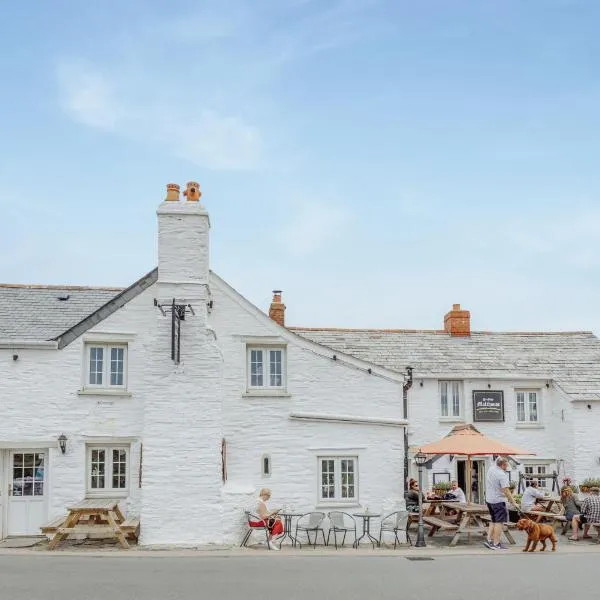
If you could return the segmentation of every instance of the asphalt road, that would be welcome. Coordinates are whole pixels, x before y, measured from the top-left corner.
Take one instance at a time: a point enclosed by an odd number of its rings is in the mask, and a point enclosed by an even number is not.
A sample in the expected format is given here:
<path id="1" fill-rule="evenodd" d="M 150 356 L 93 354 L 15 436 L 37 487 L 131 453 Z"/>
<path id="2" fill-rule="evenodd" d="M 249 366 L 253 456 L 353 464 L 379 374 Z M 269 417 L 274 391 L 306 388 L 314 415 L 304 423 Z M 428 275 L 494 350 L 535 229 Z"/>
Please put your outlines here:
<path id="1" fill-rule="evenodd" d="M 356 556 L 287 557 L 271 554 L 254 557 L 107 557 L 40 555 L 18 556 L 0 555 L 0 600 L 6 600 L 226 600 L 305 600 L 372 600 L 376 599 L 413 600 L 469 600 L 473 599 L 498 600 L 561 600 L 566 597 L 591 598 L 598 597 L 597 569 L 599 554 L 533 554 L 437 557 L 431 561 L 410 561 L 403 556 Z"/>

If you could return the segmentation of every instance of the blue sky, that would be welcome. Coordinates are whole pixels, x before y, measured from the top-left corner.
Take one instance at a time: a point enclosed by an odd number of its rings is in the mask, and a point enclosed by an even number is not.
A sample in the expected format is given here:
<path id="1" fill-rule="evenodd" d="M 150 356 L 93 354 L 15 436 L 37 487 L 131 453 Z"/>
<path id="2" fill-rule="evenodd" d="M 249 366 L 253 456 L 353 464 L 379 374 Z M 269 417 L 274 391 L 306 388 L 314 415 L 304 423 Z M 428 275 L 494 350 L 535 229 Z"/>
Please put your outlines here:
<path id="1" fill-rule="evenodd" d="M 212 268 L 252 301 L 265 310 L 274 287 L 284 289 L 288 323 L 309 326 L 441 328 L 444 313 L 456 302 L 471 310 L 474 329 L 513 330 L 593 330 L 600 334 L 600 210 L 598 158 L 600 147 L 599 2 L 570 0 L 322 0 L 120 1 L 36 0 L 2 7 L 3 34 L 0 43 L 0 282 L 126 285 L 156 265 L 155 211 L 169 182 L 199 181 L 212 219 Z"/>

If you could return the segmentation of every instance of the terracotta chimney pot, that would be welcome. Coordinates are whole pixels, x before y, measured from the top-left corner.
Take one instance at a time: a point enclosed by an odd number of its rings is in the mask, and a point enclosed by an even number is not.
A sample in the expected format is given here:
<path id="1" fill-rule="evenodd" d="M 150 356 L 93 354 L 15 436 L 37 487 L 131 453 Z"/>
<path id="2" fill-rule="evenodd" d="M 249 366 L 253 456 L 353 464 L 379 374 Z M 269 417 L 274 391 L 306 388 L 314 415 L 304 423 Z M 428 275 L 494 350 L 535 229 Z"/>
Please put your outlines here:
<path id="1" fill-rule="evenodd" d="M 165 201 L 180 201 L 180 186 L 174 183 L 170 183 L 166 185 L 167 191 L 167 195 Z"/>

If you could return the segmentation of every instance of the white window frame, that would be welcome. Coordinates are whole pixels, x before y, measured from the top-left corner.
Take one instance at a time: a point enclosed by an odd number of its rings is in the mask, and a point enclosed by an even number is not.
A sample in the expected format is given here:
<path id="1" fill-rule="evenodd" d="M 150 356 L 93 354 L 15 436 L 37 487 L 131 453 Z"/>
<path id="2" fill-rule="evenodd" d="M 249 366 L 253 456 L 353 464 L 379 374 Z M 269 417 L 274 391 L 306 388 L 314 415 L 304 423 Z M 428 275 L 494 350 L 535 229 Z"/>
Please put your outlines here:
<path id="1" fill-rule="evenodd" d="M 329 504 L 336 505 L 359 505 L 359 457 L 356 455 L 329 455 L 325 454 L 317 456 L 318 487 L 317 494 L 318 504 L 323 505 Z M 342 481 L 341 464 L 343 460 L 354 460 L 354 497 L 350 498 L 342 498 Z M 322 462 L 326 460 L 329 461 L 334 461 L 334 498 L 322 497 Z"/>
<path id="2" fill-rule="evenodd" d="M 539 483 L 539 488 L 542 489 L 547 490 L 548 479 L 552 480 L 552 468 L 551 470 L 552 463 L 548 462 L 549 463 L 530 462 L 532 463 L 523 463 L 523 473 L 527 475 L 534 475 Z M 540 473 L 540 469 L 544 469 L 544 473 Z M 533 480 L 530 479 L 525 482 L 530 482 Z M 527 472 L 530 468 L 531 472 Z M 542 481 L 544 482 L 542 486 Z"/>
<path id="3" fill-rule="evenodd" d="M 538 389 L 515 389 L 515 420 L 518 425 L 538 425 L 542 423 L 541 404 L 541 391 Z M 536 419 L 531 421 L 530 399 L 528 395 L 532 393 L 536 394 Z M 518 394 L 524 394 L 524 420 L 519 419 L 519 415 Z"/>
<path id="4" fill-rule="evenodd" d="M 246 347 L 246 384 L 248 392 L 257 391 L 267 391 L 280 392 L 286 390 L 287 380 L 287 349 L 285 345 L 260 345 L 248 344 Z M 263 386 L 252 385 L 252 370 L 251 361 L 252 351 L 263 351 Z M 281 386 L 270 385 L 271 374 L 270 371 L 270 358 L 269 351 L 281 351 Z"/>
<path id="5" fill-rule="evenodd" d="M 94 390 L 127 390 L 128 354 L 128 344 L 124 343 L 98 342 L 87 341 L 84 346 L 84 358 L 83 389 Z M 123 349 L 123 383 L 120 385 L 110 384 L 111 368 L 111 350 L 114 348 Z M 91 348 L 103 348 L 103 359 L 102 382 L 101 384 L 90 383 L 90 374 L 91 352 Z"/>
<path id="6" fill-rule="evenodd" d="M 464 421 L 464 405 L 463 380 L 439 380 L 438 385 L 438 408 L 441 421 Z M 448 390 L 447 399 L 447 414 L 443 415 L 442 394 L 443 386 L 447 386 Z M 454 397 L 452 388 L 456 385 L 457 386 L 458 394 L 458 414 L 454 414 Z"/>
<path id="7" fill-rule="evenodd" d="M 128 497 L 130 492 L 131 474 L 131 446 L 128 444 L 86 444 L 86 497 Z M 91 468 L 92 450 L 105 450 L 105 484 L 109 482 L 109 486 L 102 488 L 92 488 L 91 483 L 92 470 Z M 113 488 L 112 483 L 113 469 L 112 450 L 123 450 L 126 452 L 125 473 L 126 480 L 124 488 Z"/>

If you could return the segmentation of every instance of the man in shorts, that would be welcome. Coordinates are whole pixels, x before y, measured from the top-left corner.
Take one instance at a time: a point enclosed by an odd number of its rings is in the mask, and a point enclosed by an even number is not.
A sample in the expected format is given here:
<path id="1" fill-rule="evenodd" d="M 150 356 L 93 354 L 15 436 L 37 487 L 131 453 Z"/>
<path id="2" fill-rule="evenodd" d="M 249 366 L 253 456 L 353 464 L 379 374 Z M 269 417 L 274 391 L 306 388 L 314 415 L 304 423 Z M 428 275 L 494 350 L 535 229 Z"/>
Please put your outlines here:
<path id="1" fill-rule="evenodd" d="M 493 550 L 507 549 L 500 542 L 503 531 L 504 524 L 508 522 L 509 518 L 506 500 L 516 507 L 516 503 L 511 493 L 509 476 L 507 472 L 509 465 L 508 460 L 503 457 L 499 457 L 496 461 L 496 465 L 488 471 L 486 479 L 486 503 L 491 516 L 487 540 L 483 543 L 487 547 Z"/>

